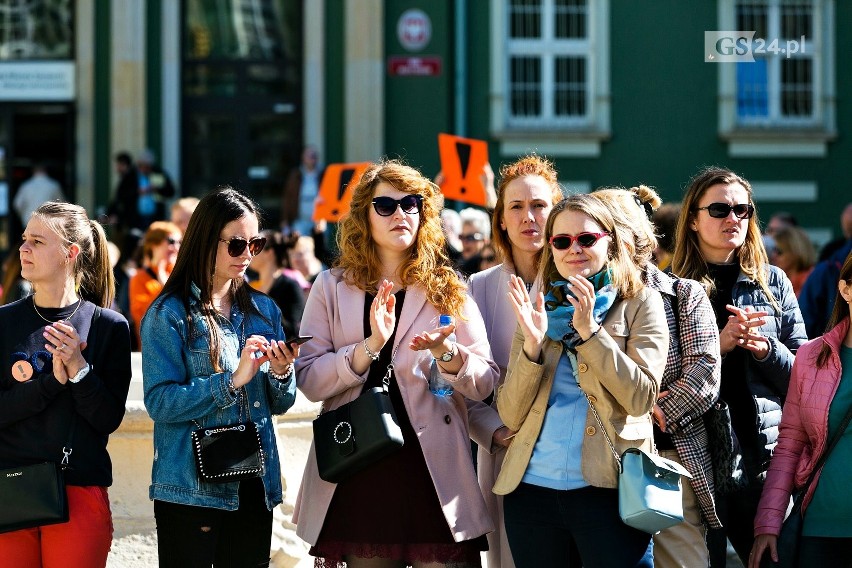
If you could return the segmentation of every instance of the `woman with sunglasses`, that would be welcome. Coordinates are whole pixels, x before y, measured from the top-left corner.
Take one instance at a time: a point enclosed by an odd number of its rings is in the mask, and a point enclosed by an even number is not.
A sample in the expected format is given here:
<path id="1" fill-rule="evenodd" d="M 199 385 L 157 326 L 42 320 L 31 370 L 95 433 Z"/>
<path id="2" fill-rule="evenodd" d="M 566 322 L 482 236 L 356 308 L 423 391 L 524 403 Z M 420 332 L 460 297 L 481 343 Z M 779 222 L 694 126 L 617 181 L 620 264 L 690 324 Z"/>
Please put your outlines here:
<path id="1" fill-rule="evenodd" d="M 141 321 L 147 309 L 161 291 L 174 266 L 181 243 L 182 234 L 177 225 L 167 221 L 156 221 L 151 224 L 145 234 L 141 243 L 142 251 L 142 265 L 130 280 L 129 285 L 129 298 L 130 312 L 135 334 L 138 340 Z"/>
<path id="2" fill-rule="evenodd" d="M 304 313 L 300 334 L 314 337 L 304 345 L 297 369 L 298 386 L 309 400 L 323 401 L 323 409 L 334 409 L 355 399 L 365 390 L 379 385 L 391 364 L 393 371 L 389 386 L 391 400 L 404 437 L 402 448 L 335 485 L 319 478 L 315 451 L 312 445 L 294 513 L 298 535 L 310 544 L 317 566 L 380 567 L 477 567 L 493 526 L 475 478 L 464 399 L 482 400 L 490 394 L 500 373 L 492 361 L 481 316 L 446 257 L 439 213 L 442 200 L 439 188 L 414 169 L 392 160 L 368 167 L 354 190 L 349 214 L 341 221 L 338 237 L 340 255 L 335 268 L 321 273 L 312 287 Z M 428 388 L 433 365 L 453 387 L 453 395 L 437 396 Z M 453 315 L 454 324 L 438 326 L 441 314 Z M 457 341 L 447 339 L 452 332 Z"/>
<path id="3" fill-rule="evenodd" d="M 628 249 L 634 238 L 627 228 L 616 223 L 606 205 L 590 195 L 573 195 L 555 205 L 544 228 L 549 245 L 542 250 L 537 283 L 529 293 L 522 278 L 512 275 L 509 298 L 519 324 L 514 337 L 505 381 L 497 393 L 497 408 L 504 425 L 517 433 L 508 449 L 493 491 L 504 496 L 505 527 L 514 560 L 517 567 L 567 566 L 574 547 L 579 552 L 583 566 L 652 567 L 651 535 L 625 525 L 619 517 L 617 482 L 619 466 L 614 456 L 633 446 L 652 452 L 652 410 L 657 399 L 668 348 L 668 328 L 660 294 L 643 285 L 641 273 Z"/>
<path id="4" fill-rule="evenodd" d="M 245 281 L 245 272 L 253 256 L 261 253 L 266 240 L 259 235 L 259 212 L 256 203 L 230 187 L 222 187 L 206 195 L 193 212 L 174 268 L 160 296 L 150 306 L 142 322 L 144 405 L 154 421 L 154 458 L 150 496 L 154 501 L 160 567 L 265 566 L 269 563 L 273 508 L 282 501 L 280 466 L 272 416 L 285 413 L 295 400 L 294 364 L 300 348 L 285 344 L 280 311 L 271 298 L 252 289 Z M 259 477 L 215 484 L 201 479 L 197 471 L 191 435 L 196 430 L 234 425 L 249 421 L 256 425 L 265 466 Z"/>
<path id="5" fill-rule="evenodd" d="M 679 279 L 658 269 L 652 261 L 658 243 L 651 217 L 662 202 L 653 188 L 642 185 L 629 189 L 611 188 L 596 190 L 592 195 L 600 200 L 609 208 L 617 223 L 630 228 L 633 235 L 634 262 L 642 268 L 645 285 L 659 292 L 663 300 L 670 336 L 666 367 L 653 413 L 655 446 L 660 455 L 682 464 L 693 477 L 682 480 L 682 501 L 684 521 L 654 535 L 654 568 L 708 567 L 709 553 L 705 540 L 706 528 L 722 528 L 714 504 L 711 456 L 706 444 L 707 432 L 702 417 L 718 399 L 721 359 L 719 348 L 719 337 L 711 304 L 702 286 L 694 280 Z"/>
<path id="6" fill-rule="evenodd" d="M 746 563 L 753 543 L 754 518 L 764 479 L 777 438 L 778 426 L 796 351 L 807 339 L 802 319 L 791 283 L 782 271 L 768 263 L 752 199 L 752 189 L 748 181 L 729 170 L 710 166 L 691 179 L 683 201 L 683 212 L 677 226 L 672 271 L 680 277 L 693 279 L 703 284 L 711 301 L 720 333 L 720 350 L 722 358 L 720 398 L 728 404 L 734 433 L 741 447 L 743 469 L 749 485 L 727 495 L 717 495 L 717 509 L 724 528 L 707 533 L 712 566 L 725 566 L 725 536 L 730 540 L 739 557 Z"/>
<path id="7" fill-rule="evenodd" d="M 544 229 L 547 217 L 554 204 L 563 197 L 552 162 L 537 156 L 527 156 L 502 167 L 492 223 L 493 246 L 502 258 L 502 264 L 471 276 L 469 285 L 471 294 L 482 313 L 493 356 L 501 371 L 501 383 L 506 374 L 516 321 L 511 305 L 507 300 L 510 277 L 518 274 L 529 287 L 534 282 L 538 269 L 538 262 L 545 244 Z M 503 526 L 503 498 L 491 492 L 513 433 L 502 423 L 495 406 L 480 402 L 468 401 L 471 437 L 479 446 L 477 457 L 477 472 L 481 488 L 492 517 L 497 525 L 496 530 L 488 535 L 489 547 L 487 558 L 489 568 L 515 568 Z"/>

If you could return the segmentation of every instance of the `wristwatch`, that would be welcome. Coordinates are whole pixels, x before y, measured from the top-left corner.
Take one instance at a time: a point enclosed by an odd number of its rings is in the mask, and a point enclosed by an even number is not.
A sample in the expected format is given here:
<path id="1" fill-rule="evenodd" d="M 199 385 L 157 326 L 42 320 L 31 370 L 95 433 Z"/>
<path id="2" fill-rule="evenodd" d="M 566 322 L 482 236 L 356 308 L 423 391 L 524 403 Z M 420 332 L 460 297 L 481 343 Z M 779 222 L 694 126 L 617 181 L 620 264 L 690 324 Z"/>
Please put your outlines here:
<path id="1" fill-rule="evenodd" d="M 454 342 L 449 351 L 442 354 L 439 358 L 439 360 L 446 363 L 451 361 L 455 355 L 456 351 L 456 346 Z"/>
<path id="2" fill-rule="evenodd" d="M 80 382 L 91 370 L 91 366 L 92 365 L 88 364 L 79 371 L 74 377 L 69 377 L 69 382 L 76 384 Z"/>

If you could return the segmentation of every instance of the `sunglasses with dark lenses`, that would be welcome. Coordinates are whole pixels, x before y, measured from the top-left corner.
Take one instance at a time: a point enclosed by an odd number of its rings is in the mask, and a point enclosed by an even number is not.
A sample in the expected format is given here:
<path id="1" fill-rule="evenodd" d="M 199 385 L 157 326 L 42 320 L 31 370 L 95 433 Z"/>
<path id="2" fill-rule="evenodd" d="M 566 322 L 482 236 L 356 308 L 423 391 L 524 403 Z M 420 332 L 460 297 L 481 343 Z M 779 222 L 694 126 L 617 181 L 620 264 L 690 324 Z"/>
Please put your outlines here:
<path id="1" fill-rule="evenodd" d="M 241 237 L 234 237 L 227 240 L 219 238 L 219 240 L 227 244 L 227 252 L 232 257 L 240 257 L 248 246 L 251 255 L 255 256 L 263 250 L 267 241 L 266 237 L 255 237 L 249 240 L 248 241 Z"/>
<path id="2" fill-rule="evenodd" d="M 476 242 L 484 240 L 484 234 L 477 232 L 470 234 L 463 234 L 459 236 L 460 240 L 467 242 Z"/>
<path id="3" fill-rule="evenodd" d="M 750 204 L 742 204 L 730 205 L 726 203 L 712 203 L 705 207 L 696 208 L 696 210 L 707 210 L 710 217 L 722 219 L 728 217 L 733 210 L 735 216 L 740 219 L 747 219 L 752 217 L 754 213 L 754 206 Z"/>
<path id="4" fill-rule="evenodd" d="M 180 245 L 182 241 L 180 239 L 176 239 L 169 236 L 166 240 L 169 245 Z"/>
<path id="5" fill-rule="evenodd" d="M 422 208 L 423 197 L 418 194 L 409 194 L 397 200 L 390 197 L 384 196 L 375 197 L 372 201 L 373 206 L 377 214 L 381 216 L 391 216 L 396 212 L 397 207 L 401 207 L 402 211 L 407 214 L 416 214 L 420 212 Z"/>
<path id="6" fill-rule="evenodd" d="M 587 248 L 594 246 L 600 238 L 610 235 L 609 231 L 596 233 L 592 232 L 584 232 L 575 236 L 564 234 L 558 234 L 550 237 L 549 242 L 556 250 L 565 250 L 570 248 L 575 240 L 580 247 Z"/>

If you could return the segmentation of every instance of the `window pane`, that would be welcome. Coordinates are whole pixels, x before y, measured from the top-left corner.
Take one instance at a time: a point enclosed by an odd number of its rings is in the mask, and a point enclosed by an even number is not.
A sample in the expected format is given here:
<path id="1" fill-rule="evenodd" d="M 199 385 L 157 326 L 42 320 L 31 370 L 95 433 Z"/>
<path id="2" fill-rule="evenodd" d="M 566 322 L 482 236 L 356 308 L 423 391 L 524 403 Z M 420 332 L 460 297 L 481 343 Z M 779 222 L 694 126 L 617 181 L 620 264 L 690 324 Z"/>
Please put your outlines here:
<path id="1" fill-rule="evenodd" d="M 583 38 L 587 37 L 587 0 L 556 0 L 555 5 L 555 37 L 562 39 L 570 39 Z"/>
<path id="2" fill-rule="evenodd" d="M 228 64 L 220 65 L 196 64 L 198 65 L 184 65 L 184 94 L 188 96 L 234 96 L 236 92 L 236 74 L 233 68 Z"/>
<path id="3" fill-rule="evenodd" d="M 582 116 L 586 115 L 586 59 L 581 57 L 556 57 L 555 63 L 554 113 L 558 116 L 567 116 L 571 117 Z"/>
<path id="4" fill-rule="evenodd" d="M 230 115 L 206 114 L 197 113 L 189 117 L 188 121 L 188 130 L 187 134 L 191 140 L 199 142 L 203 141 L 206 144 L 215 144 L 220 143 L 226 145 L 233 142 L 236 132 L 234 121 L 234 117 Z"/>
<path id="5" fill-rule="evenodd" d="M 755 31 L 754 38 L 762 38 L 766 39 L 768 34 L 768 8 L 765 0 L 753 0 L 751 1 L 741 1 L 737 2 L 736 11 L 737 30 L 744 31 Z"/>
<path id="6" fill-rule="evenodd" d="M 787 1 L 781 5 L 781 13 L 780 17 L 781 25 L 781 38 L 798 40 L 802 35 L 806 36 L 806 41 L 813 39 L 812 26 L 812 2 L 799 0 L 795 1 Z"/>
<path id="7" fill-rule="evenodd" d="M 767 60 L 759 59 L 754 62 L 743 62 L 737 63 L 737 116 L 746 118 L 765 117 L 769 115 L 769 105 L 767 85 Z"/>
<path id="8" fill-rule="evenodd" d="M 510 66 L 511 85 L 510 89 L 511 105 L 511 114 L 517 117 L 533 117 L 541 115 L 542 111 L 541 88 L 541 60 L 536 57 L 511 57 Z"/>
<path id="9" fill-rule="evenodd" d="M 297 37 L 298 18 L 287 10 L 295 3 L 275 0 L 255 0 L 248 2 L 237 0 L 187 0 L 186 9 L 184 56 L 188 59 L 220 58 L 237 59 L 250 59 L 271 61 L 295 57 L 300 46 Z"/>
<path id="10" fill-rule="evenodd" d="M 809 59 L 786 59 L 782 61 L 781 110 L 782 115 L 794 117 L 810 117 L 813 113 L 813 80 L 812 73 L 813 61 Z"/>
<path id="11" fill-rule="evenodd" d="M 542 4 L 541 0 L 512 0 L 509 7 L 510 35 L 511 38 L 540 38 L 542 34 Z"/>
<path id="12" fill-rule="evenodd" d="M 69 59 L 73 57 L 73 0 L 35 0 L 12 2 L 7 1 L 0 2 L 0 60 L 35 59 Z"/>

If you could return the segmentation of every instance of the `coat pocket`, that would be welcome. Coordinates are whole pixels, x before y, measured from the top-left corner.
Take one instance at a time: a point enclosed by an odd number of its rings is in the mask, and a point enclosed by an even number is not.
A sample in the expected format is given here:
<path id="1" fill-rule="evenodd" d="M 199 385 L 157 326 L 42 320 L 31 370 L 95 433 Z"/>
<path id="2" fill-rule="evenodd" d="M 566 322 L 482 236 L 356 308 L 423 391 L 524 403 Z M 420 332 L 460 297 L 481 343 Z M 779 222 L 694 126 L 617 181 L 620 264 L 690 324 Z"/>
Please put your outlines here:
<path id="1" fill-rule="evenodd" d="M 653 430 L 651 422 L 647 415 L 640 417 L 628 416 L 623 420 L 615 420 L 610 422 L 616 433 L 621 439 L 633 441 L 650 439 L 653 435 Z"/>

